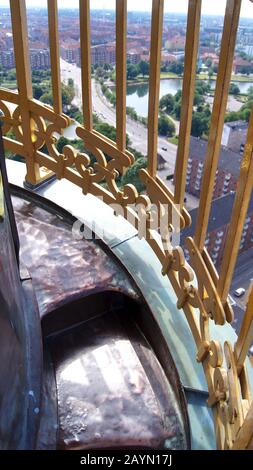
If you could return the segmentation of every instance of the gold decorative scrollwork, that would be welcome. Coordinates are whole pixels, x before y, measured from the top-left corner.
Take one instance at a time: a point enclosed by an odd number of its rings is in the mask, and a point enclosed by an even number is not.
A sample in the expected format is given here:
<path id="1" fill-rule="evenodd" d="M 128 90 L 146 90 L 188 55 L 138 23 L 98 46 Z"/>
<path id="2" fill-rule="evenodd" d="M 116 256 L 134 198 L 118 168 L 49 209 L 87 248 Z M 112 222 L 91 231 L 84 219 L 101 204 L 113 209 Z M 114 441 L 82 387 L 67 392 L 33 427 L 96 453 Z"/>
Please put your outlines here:
<path id="1" fill-rule="evenodd" d="M 132 183 L 120 188 L 117 183 L 118 176 L 123 174 L 134 162 L 134 156 L 128 151 L 120 151 L 114 142 L 95 131 L 90 131 L 79 125 L 76 130 L 77 137 L 83 140 L 85 151 L 81 152 L 67 144 L 60 153 L 57 149 L 57 140 L 71 121 L 67 116 L 55 114 L 51 108 L 31 99 L 28 111 L 30 116 L 31 138 L 34 152 L 33 157 L 34 165 L 44 166 L 53 172 L 58 179 L 66 178 L 81 188 L 84 194 L 90 193 L 96 196 L 102 196 L 105 202 L 117 205 L 123 210 L 122 214 L 138 229 L 140 239 L 144 236 L 162 264 L 162 274 L 168 277 L 178 298 L 177 307 L 183 309 L 197 346 L 197 361 L 202 363 L 206 375 L 209 392 L 208 404 L 213 408 L 215 417 L 217 441 L 220 448 L 231 448 L 249 407 L 250 397 L 249 388 L 246 377 L 246 368 L 243 366 L 240 377 L 236 368 L 236 361 L 232 346 L 226 342 L 223 349 L 221 343 L 211 339 L 209 328 L 211 322 L 222 325 L 233 320 L 233 312 L 228 301 L 222 303 L 217 289 L 218 275 L 206 250 L 200 252 L 192 238 L 186 238 L 186 247 L 189 253 L 190 262 L 186 261 L 183 249 L 179 246 L 172 246 L 171 236 L 191 223 L 190 217 L 185 209 L 181 210 L 174 203 L 173 195 L 158 177 L 152 177 L 146 169 L 141 170 L 139 176 L 145 187 L 145 194 L 140 194 Z M 22 114 L 18 102 L 18 95 L 5 92 L 4 97 L 17 104 L 12 112 L 5 101 L 0 99 L 0 108 L 4 125 L 3 130 L 5 134 L 12 129 L 18 142 L 5 139 L 5 144 L 28 159 L 23 131 Z M 154 232 L 160 235 L 162 242 L 158 242 Z M 154 204 L 157 209 L 156 214 L 153 208 Z"/>

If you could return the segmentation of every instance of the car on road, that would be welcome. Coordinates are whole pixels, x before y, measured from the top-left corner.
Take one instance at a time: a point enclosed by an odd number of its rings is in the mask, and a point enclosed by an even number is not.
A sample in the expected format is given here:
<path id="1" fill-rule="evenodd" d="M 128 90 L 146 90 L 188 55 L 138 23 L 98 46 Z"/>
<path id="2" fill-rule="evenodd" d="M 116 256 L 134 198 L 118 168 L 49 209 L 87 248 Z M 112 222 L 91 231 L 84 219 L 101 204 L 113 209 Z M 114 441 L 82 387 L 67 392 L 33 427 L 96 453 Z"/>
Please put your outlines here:
<path id="1" fill-rule="evenodd" d="M 167 148 L 166 147 L 162 147 L 162 150 L 167 151 Z"/>
<path id="2" fill-rule="evenodd" d="M 234 296 L 238 297 L 242 297 L 245 293 L 245 289 L 243 288 L 239 288 L 234 291 Z"/>

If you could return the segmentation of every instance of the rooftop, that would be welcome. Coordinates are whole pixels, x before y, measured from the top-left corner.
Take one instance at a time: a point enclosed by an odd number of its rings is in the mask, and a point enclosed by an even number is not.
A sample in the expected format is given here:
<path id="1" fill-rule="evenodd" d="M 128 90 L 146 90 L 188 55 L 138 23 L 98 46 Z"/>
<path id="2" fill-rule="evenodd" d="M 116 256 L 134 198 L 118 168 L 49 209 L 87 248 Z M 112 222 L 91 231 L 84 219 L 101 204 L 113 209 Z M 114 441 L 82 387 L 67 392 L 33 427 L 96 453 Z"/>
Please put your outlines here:
<path id="1" fill-rule="evenodd" d="M 209 233 L 218 230 L 219 228 L 229 224 L 231 218 L 231 214 L 235 199 L 235 192 L 230 192 L 230 193 L 219 198 L 213 200 L 212 202 L 210 215 L 207 233 Z M 182 235 L 182 240 L 189 236 L 193 236 L 195 230 L 196 222 L 197 218 L 198 208 L 196 208 L 192 210 L 191 209 L 190 213 L 192 220 L 192 225 L 183 230 Z M 253 213 L 253 194 L 252 194 L 249 205 L 247 214 Z"/>
<path id="2" fill-rule="evenodd" d="M 247 130 L 249 125 L 247 124 L 249 123 L 241 120 L 236 121 L 226 122 L 224 125 L 233 129 L 234 130 Z"/>
<path id="3" fill-rule="evenodd" d="M 221 146 L 219 159 L 218 168 L 221 169 L 227 173 L 231 173 L 234 177 L 238 177 L 240 172 L 240 168 L 242 156 L 238 153 L 236 153 L 226 147 Z M 190 158 L 199 160 L 200 161 L 205 162 L 207 150 L 207 141 L 196 137 L 191 137 L 190 142 L 190 149 L 189 154 Z"/>

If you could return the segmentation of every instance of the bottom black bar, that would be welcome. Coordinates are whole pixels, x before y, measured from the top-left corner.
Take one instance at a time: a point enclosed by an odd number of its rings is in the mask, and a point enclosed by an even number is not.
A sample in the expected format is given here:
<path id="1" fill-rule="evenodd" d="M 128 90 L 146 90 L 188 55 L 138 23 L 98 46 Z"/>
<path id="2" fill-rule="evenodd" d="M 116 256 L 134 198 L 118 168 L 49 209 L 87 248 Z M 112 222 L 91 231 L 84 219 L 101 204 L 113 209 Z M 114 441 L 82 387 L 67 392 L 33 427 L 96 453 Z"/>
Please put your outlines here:
<path id="1" fill-rule="evenodd" d="M 63 466 L 72 464 L 70 468 L 84 468 L 88 466 L 95 465 L 105 468 L 112 468 L 120 465 L 131 466 L 150 466 L 158 465 L 165 468 L 178 469 L 182 464 L 187 466 L 184 468 L 203 466 L 204 463 L 213 465 L 220 464 L 238 464 L 242 465 L 247 462 L 247 458 L 250 456 L 248 452 L 238 451 L 159 451 L 153 450 L 141 451 L 137 450 L 107 451 L 99 451 L 91 450 L 89 451 L 2 451 L 0 456 L 1 466 L 4 464 L 16 464 L 20 466 L 24 464 L 28 469 L 31 465 L 31 469 L 34 464 L 55 464 Z"/>

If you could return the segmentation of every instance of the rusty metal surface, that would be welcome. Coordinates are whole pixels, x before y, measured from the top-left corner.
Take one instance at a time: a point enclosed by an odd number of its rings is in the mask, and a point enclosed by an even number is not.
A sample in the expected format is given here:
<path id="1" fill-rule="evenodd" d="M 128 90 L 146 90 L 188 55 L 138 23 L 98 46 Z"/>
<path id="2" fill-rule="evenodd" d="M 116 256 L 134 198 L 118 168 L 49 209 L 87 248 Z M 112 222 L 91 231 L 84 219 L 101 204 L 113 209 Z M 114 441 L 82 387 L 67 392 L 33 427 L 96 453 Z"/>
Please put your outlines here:
<path id="1" fill-rule="evenodd" d="M 63 449 L 120 448 L 160 448 L 181 449 L 186 448 L 186 436 L 180 406 L 171 387 L 154 354 L 132 324 L 132 335 L 128 337 L 116 314 L 110 313 L 56 338 L 52 339 L 50 347 L 56 372 L 59 424 L 58 448 Z"/>
<path id="2" fill-rule="evenodd" d="M 31 275 L 40 311 L 41 317 L 67 303 L 74 301 L 92 293 L 108 290 L 123 292 L 135 299 L 139 298 L 136 290 L 122 268 L 120 268 L 116 261 L 103 250 L 100 245 L 92 240 L 76 240 L 72 235 L 71 225 L 57 216 L 40 207 L 36 204 L 14 196 L 12 199 L 18 227 L 21 248 L 20 255 L 21 260 L 26 266 Z"/>

